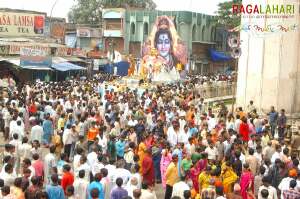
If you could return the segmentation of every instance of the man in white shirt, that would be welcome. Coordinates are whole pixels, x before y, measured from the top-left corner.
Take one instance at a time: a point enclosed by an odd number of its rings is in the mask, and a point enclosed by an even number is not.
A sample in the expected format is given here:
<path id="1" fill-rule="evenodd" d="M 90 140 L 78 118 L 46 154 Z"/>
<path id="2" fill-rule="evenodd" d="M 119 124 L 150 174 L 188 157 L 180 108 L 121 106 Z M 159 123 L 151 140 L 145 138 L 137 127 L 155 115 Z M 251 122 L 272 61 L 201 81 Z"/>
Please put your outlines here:
<path id="1" fill-rule="evenodd" d="M 84 170 L 80 170 L 78 174 L 78 178 L 75 178 L 75 180 L 73 184 L 74 188 L 74 194 L 75 198 L 87 198 L 87 189 L 89 184 L 88 181 L 85 180 L 85 175 L 86 175 Z"/>
<path id="2" fill-rule="evenodd" d="M 32 125 L 33 123 L 34 125 L 31 129 L 30 139 L 31 141 L 36 140 L 38 140 L 40 144 L 41 142 L 42 144 L 43 127 L 39 125 L 40 124 L 36 121 L 32 121 Z"/>
<path id="3" fill-rule="evenodd" d="M 112 182 L 114 173 L 116 169 L 116 166 L 112 163 L 109 164 L 105 165 L 104 169 L 105 168 L 106 168 L 108 172 L 108 177 L 112 183 L 114 182 Z"/>
<path id="4" fill-rule="evenodd" d="M 9 163 L 10 164 L 6 164 L 4 170 L 3 174 L 2 172 L 1 175 L 1 179 L 3 179 L 5 187 L 6 186 L 13 186 L 14 184 L 15 178 L 18 177 L 14 174 L 13 169 L 13 165 Z"/>
<path id="5" fill-rule="evenodd" d="M 217 160 L 217 157 L 218 153 L 217 148 L 216 148 L 211 140 L 208 140 L 208 142 L 209 146 L 205 149 L 205 151 L 208 155 L 208 160 Z"/>
<path id="6" fill-rule="evenodd" d="M 97 159 L 98 160 L 94 162 L 91 166 L 91 171 L 93 176 L 95 176 L 96 173 L 100 173 L 102 168 L 104 168 L 104 164 L 102 163 L 103 159 L 103 156 L 100 154 L 99 154 Z"/>
<path id="7" fill-rule="evenodd" d="M 269 184 L 271 184 L 271 180 L 269 176 L 264 176 L 262 179 L 262 181 L 263 185 L 259 187 L 258 194 L 258 199 L 264 199 L 261 194 L 264 189 L 268 190 L 269 196 L 268 194 L 268 199 L 277 199 L 277 193 L 276 189 L 272 186 Z"/>
<path id="8" fill-rule="evenodd" d="M 116 179 L 118 178 L 122 178 L 123 180 L 123 186 L 125 187 L 129 180 L 131 176 L 131 174 L 128 170 L 124 169 L 125 164 L 124 161 L 125 160 L 120 160 L 116 163 L 116 167 L 117 167 L 113 173 L 112 177 L 113 181 L 111 181 L 115 184 L 116 183 Z"/>
<path id="9" fill-rule="evenodd" d="M 236 134 L 239 134 L 239 128 L 242 121 L 240 119 L 240 115 L 236 115 L 235 128 L 234 130 L 238 133 Z"/>
<path id="10" fill-rule="evenodd" d="M 290 189 L 290 183 L 292 180 L 296 180 L 297 176 L 297 171 L 295 169 L 291 169 L 288 174 L 289 176 L 282 179 L 279 185 L 278 186 L 279 191 L 280 189 L 281 195 L 281 199 L 284 199 L 283 192 Z M 297 188 L 300 187 L 300 185 L 297 181 Z"/>
<path id="11" fill-rule="evenodd" d="M 156 194 L 152 187 L 150 187 L 146 184 L 142 184 L 141 194 L 140 199 L 157 199 Z"/>
<path id="12" fill-rule="evenodd" d="M 182 114 L 178 116 L 181 118 L 179 120 L 180 130 L 183 131 L 187 123 L 185 119 L 185 115 Z"/>
<path id="13" fill-rule="evenodd" d="M 189 190 L 190 190 L 190 188 L 187 183 L 186 181 L 186 177 L 185 176 L 181 176 L 181 180 L 173 185 L 172 197 L 177 196 L 181 198 L 184 198 L 184 191 Z"/>
<path id="14" fill-rule="evenodd" d="M 72 144 L 74 140 L 73 139 L 71 128 L 71 124 L 68 124 L 66 129 L 64 130 L 63 135 L 63 136 L 64 152 L 66 153 L 68 158 L 70 157 Z"/>
<path id="15" fill-rule="evenodd" d="M 216 119 L 215 118 L 214 114 L 212 114 L 208 121 L 208 130 L 210 131 L 216 127 L 217 123 Z"/>
<path id="16" fill-rule="evenodd" d="M 185 125 L 183 130 L 180 130 L 178 136 L 178 143 L 184 143 L 185 145 L 188 144 L 188 137 L 189 139 L 188 130 L 189 130 L 187 125 Z"/>
<path id="17" fill-rule="evenodd" d="M 80 159 L 80 164 L 78 168 L 76 169 L 78 170 L 75 170 L 76 177 L 79 176 L 79 171 L 83 170 L 85 171 L 85 175 L 84 178 L 87 182 L 89 182 L 90 176 L 90 171 L 91 171 L 90 167 L 87 162 L 87 159 L 85 155 L 82 155 Z"/>
<path id="18" fill-rule="evenodd" d="M 24 126 L 22 126 L 22 124 L 21 120 L 16 120 L 18 121 L 11 121 L 10 128 L 10 138 L 12 138 L 13 134 L 18 134 L 19 138 L 19 140 L 22 140 L 22 136 L 23 138 L 25 133 L 24 130 Z"/>
<path id="19" fill-rule="evenodd" d="M 76 154 L 73 159 L 73 169 L 75 170 L 79 170 L 77 169 L 80 165 L 80 159 L 84 151 L 83 150 L 81 147 L 77 147 L 76 152 Z"/>
<path id="20" fill-rule="evenodd" d="M 138 123 L 138 121 L 137 120 L 133 120 L 131 115 L 130 114 L 128 122 L 128 126 L 132 126 L 133 127 L 137 125 Z"/>
<path id="21" fill-rule="evenodd" d="M 275 153 L 272 155 L 271 159 L 271 163 L 274 164 L 275 164 L 276 159 L 280 159 L 281 161 L 281 146 L 280 145 L 276 145 L 275 149 Z"/>
<path id="22" fill-rule="evenodd" d="M 98 152 L 97 147 L 93 146 L 92 147 L 91 151 L 87 156 L 87 163 L 88 163 L 91 168 L 95 162 L 96 163 L 98 160 Z"/>
<path id="23" fill-rule="evenodd" d="M 177 145 L 178 141 L 178 136 L 175 131 L 174 126 L 175 125 L 172 125 L 168 128 L 167 133 L 167 139 L 169 143 L 170 143 L 172 147 L 175 147 Z"/>
<path id="24" fill-rule="evenodd" d="M 101 170 L 102 178 L 100 182 L 102 184 L 104 192 L 105 199 L 110 199 L 110 195 L 112 187 L 111 181 L 108 177 L 108 170 L 106 168 L 102 168 Z"/>
<path id="25" fill-rule="evenodd" d="M 45 156 L 44 165 L 45 179 L 47 184 L 51 183 L 50 182 L 51 174 L 51 169 L 56 166 L 56 160 L 55 153 L 56 147 L 53 145 L 51 145 L 49 151 L 50 149 L 50 153 L 49 153 Z"/>

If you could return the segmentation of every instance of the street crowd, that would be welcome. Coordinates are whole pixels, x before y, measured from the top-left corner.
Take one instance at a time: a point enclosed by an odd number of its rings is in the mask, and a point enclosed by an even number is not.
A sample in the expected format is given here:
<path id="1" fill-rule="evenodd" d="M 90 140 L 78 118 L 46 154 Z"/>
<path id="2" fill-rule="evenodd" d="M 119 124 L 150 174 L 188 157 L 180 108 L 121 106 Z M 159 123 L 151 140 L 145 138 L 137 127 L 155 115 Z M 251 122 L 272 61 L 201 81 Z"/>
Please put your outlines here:
<path id="1" fill-rule="evenodd" d="M 0 131 L 5 141 L 2 158 L 2 167 L 0 177 L 1 199 L 138 199 L 161 199 L 157 195 L 157 189 L 161 189 L 165 199 L 256 199 L 300 199 L 300 169 L 298 152 L 300 144 L 299 132 L 294 132 L 290 140 L 286 141 L 287 127 L 287 118 L 283 109 L 278 111 L 272 106 L 268 115 L 259 115 L 253 101 L 246 107 L 239 107 L 231 113 L 222 101 L 219 109 L 216 113 L 195 90 L 194 76 L 187 81 L 170 84 L 152 85 L 140 92 L 136 89 L 119 86 L 110 75 L 100 74 L 91 79 L 76 79 L 60 82 L 25 84 L 9 94 L 3 91 L 0 97 Z"/>

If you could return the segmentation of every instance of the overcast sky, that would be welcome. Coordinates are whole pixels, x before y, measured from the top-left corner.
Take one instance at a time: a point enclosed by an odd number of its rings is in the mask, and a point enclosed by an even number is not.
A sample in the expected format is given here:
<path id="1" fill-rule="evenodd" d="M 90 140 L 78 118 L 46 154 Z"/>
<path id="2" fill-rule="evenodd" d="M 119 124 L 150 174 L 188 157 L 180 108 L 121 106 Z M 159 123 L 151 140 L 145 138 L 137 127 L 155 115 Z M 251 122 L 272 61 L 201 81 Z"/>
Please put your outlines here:
<path id="1" fill-rule="evenodd" d="M 22 9 L 38 11 L 43 12 L 47 12 L 50 17 L 51 9 L 53 7 L 52 17 L 66 17 L 69 10 L 76 2 L 76 0 L 0 0 L 0 8 L 5 8 Z M 208 14 L 213 14 L 217 9 L 217 3 L 227 1 L 225 0 L 153 0 L 157 5 L 157 9 L 162 10 L 185 10 L 203 13 Z"/>

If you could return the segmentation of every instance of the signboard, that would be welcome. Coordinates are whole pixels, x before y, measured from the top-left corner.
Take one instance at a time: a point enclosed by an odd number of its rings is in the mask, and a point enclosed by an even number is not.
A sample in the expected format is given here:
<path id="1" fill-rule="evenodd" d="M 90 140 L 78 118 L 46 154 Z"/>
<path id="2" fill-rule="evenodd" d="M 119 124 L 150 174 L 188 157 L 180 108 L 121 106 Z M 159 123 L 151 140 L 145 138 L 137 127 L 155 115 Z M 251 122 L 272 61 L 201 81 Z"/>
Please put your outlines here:
<path id="1" fill-rule="evenodd" d="M 21 48 L 27 48 L 36 49 L 40 50 L 45 51 L 49 54 L 50 54 L 50 49 L 51 48 L 42 46 L 26 45 L 10 45 L 9 50 L 9 54 L 12 55 L 19 55 L 21 54 L 20 51 Z"/>
<path id="2" fill-rule="evenodd" d="M 85 50 L 79 49 L 73 49 L 72 54 L 73 56 L 84 57 L 88 54 L 87 53 Z"/>
<path id="3" fill-rule="evenodd" d="M 48 52 L 44 50 L 40 49 L 28 48 L 21 48 L 20 51 L 20 62 L 22 66 L 50 66 L 52 63 L 51 57 L 50 57 Z"/>
<path id="4" fill-rule="evenodd" d="M 101 29 L 97 28 L 85 28 L 81 27 L 83 28 L 77 28 L 77 37 L 87 37 L 100 38 L 102 36 Z"/>
<path id="5" fill-rule="evenodd" d="M 67 34 L 65 37 L 65 42 L 66 46 L 70 48 L 74 48 L 76 47 L 76 43 L 77 39 L 76 34 Z"/>
<path id="6" fill-rule="evenodd" d="M 43 36 L 44 32 L 45 19 L 45 15 L 39 14 L 24 13 L 12 12 L 6 12 L 0 11 L 0 36 Z"/>
<path id="7" fill-rule="evenodd" d="M 63 47 L 58 47 L 56 50 L 56 56 L 64 57 L 69 56 L 73 55 L 72 54 L 72 49 L 71 48 Z"/>
<path id="8" fill-rule="evenodd" d="M 91 37 L 91 32 L 89 28 L 78 28 L 77 31 L 77 37 Z"/>
<path id="9" fill-rule="evenodd" d="M 50 23 L 48 18 L 45 19 L 44 32 L 44 37 L 50 37 Z"/>

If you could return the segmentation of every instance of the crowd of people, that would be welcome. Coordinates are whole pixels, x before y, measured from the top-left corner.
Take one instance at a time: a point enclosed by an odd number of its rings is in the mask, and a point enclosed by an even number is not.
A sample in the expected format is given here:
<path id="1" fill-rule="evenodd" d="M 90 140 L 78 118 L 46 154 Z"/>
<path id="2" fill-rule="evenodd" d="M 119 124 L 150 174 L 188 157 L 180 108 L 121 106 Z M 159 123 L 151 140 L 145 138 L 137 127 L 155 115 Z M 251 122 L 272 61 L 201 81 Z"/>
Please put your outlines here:
<path id="1" fill-rule="evenodd" d="M 225 104 L 221 102 L 219 112 L 215 113 L 204 101 L 200 93 L 195 93 L 193 79 L 185 82 L 152 86 L 141 93 L 137 89 L 119 87 L 111 76 L 102 74 L 90 79 L 76 79 L 60 82 L 25 84 L 10 94 L 3 92 L 0 97 L 0 129 L 5 141 L 0 178 L 1 198 L 6 199 L 147 199 L 187 199 L 191 198 L 212 199 L 278 199 L 300 199 L 300 170 L 298 154 L 293 153 L 294 148 L 300 146 L 300 137 L 296 131 L 288 144 L 284 139 L 287 132 L 287 118 L 284 110 L 277 112 L 273 106 L 267 116 L 259 116 L 252 100 L 246 108 L 238 107 L 233 113 L 229 112 Z M 162 190 L 164 196 L 158 197 L 157 190 Z"/>

